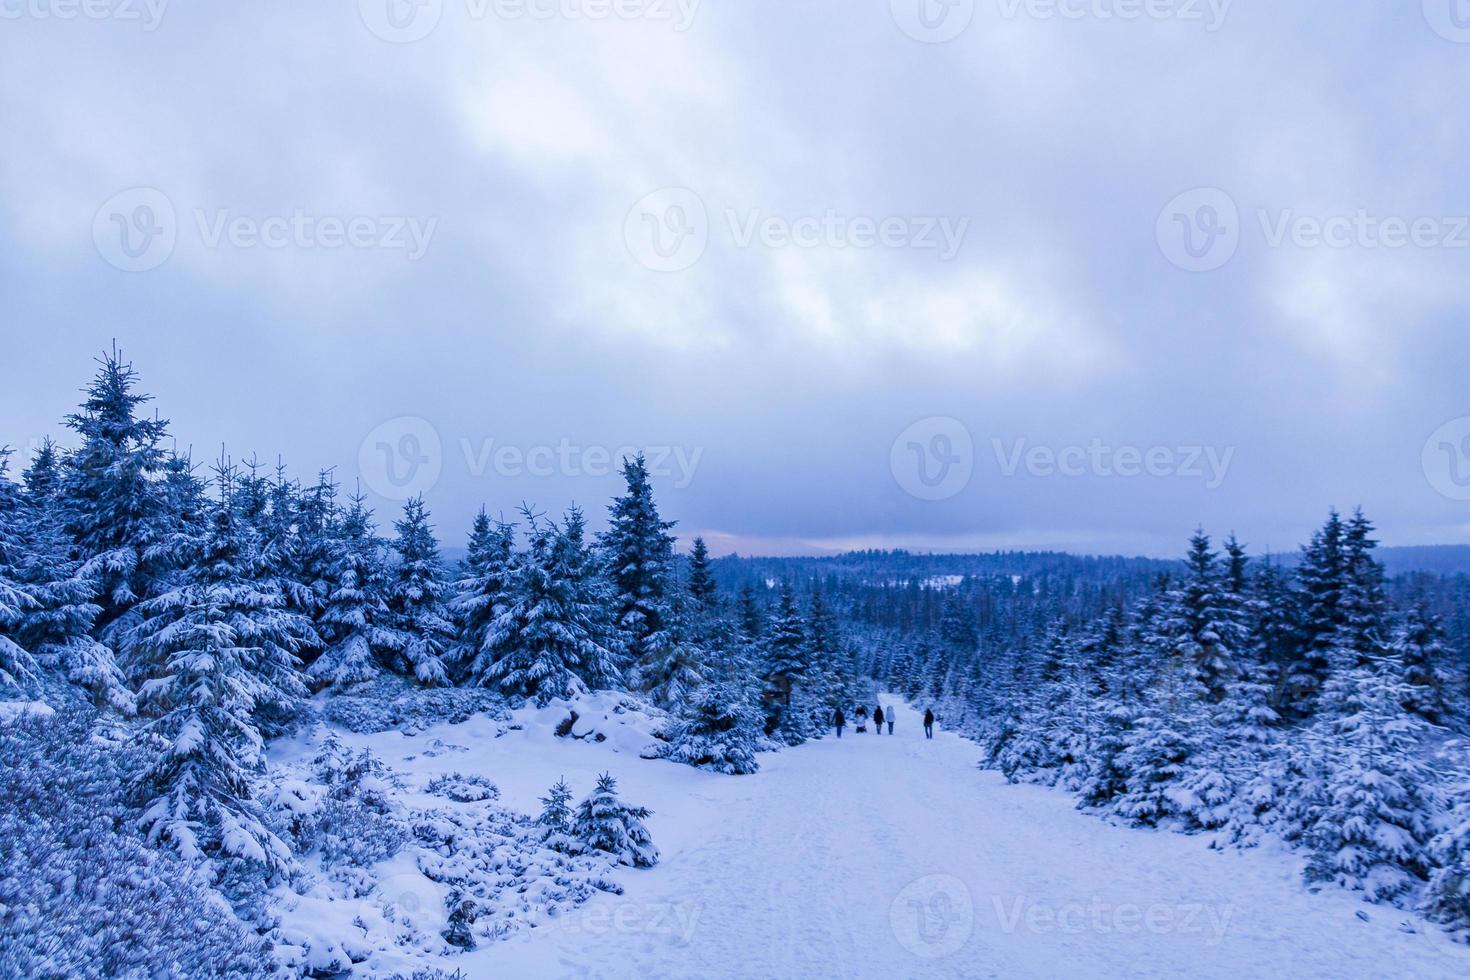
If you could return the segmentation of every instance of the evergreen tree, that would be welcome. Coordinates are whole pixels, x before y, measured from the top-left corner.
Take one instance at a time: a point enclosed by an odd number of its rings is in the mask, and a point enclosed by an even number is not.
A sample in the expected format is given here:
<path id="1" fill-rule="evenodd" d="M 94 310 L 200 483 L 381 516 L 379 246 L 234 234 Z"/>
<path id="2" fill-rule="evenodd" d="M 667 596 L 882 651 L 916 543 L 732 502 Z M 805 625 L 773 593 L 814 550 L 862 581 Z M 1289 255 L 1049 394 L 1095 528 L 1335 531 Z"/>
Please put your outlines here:
<path id="1" fill-rule="evenodd" d="M 1342 622 L 1341 595 L 1345 580 L 1344 529 L 1340 516 L 1333 509 L 1327 521 L 1304 550 L 1297 574 L 1301 608 L 1300 639 L 1296 660 L 1290 665 L 1283 682 L 1282 706 L 1294 717 L 1305 717 L 1311 713 L 1317 697 L 1331 670 L 1330 649 L 1337 643 Z"/>
<path id="2" fill-rule="evenodd" d="M 1165 629 L 1173 654 L 1183 661 L 1190 677 L 1202 696 L 1212 703 L 1223 702 L 1236 671 L 1236 643 L 1243 640 L 1242 632 L 1231 619 L 1231 611 L 1222 592 L 1216 556 L 1211 549 L 1209 538 L 1200 530 L 1191 538 L 1185 576 L 1169 596 Z"/>
<path id="3" fill-rule="evenodd" d="M 386 602 L 387 578 L 381 559 L 381 544 L 373 527 L 371 511 L 365 506 L 365 497 L 359 492 L 350 497 L 350 506 L 343 516 L 324 571 L 326 590 L 325 606 L 320 617 L 321 630 L 326 649 L 307 670 L 307 676 L 315 686 L 344 687 L 376 678 L 402 641 L 390 627 L 392 618 Z"/>
<path id="4" fill-rule="evenodd" d="M 690 572 L 688 590 L 700 614 L 707 616 L 714 614 L 718 603 L 718 588 L 713 574 L 712 563 L 706 543 L 702 537 L 696 537 L 693 542 L 690 560 Z"/>
<path id="5" fill-rule="evenodd" d="M 392 666 L 399 672 L 410 675 L 426 686 L 447 686 L 450 680 L 443 658 L 455 639 L 455 629 L 446 605 L 450 597 L 450 587 L 445 581 L 437 544 L 423 500 L 420 496 L 406 502 L 403 517 L 394 525 L 398 535 L 393 545 L 398 557 L 387 599 L 391 618 Z"/>
<path id="6" fill-rule="evenodd" d="M 652 653 L 650 662 L 639 665 L 639 675 L 643 686 L 655 703 L 664 708 L 677 709 L 708 680 L 707 654 L 697 640 L 692 618 L 694 614 L 687 602 L 676 596 L 670 607 L 665 642 Z"/>
<path id="7" fill-rule="evenodd" d="M 23 624 L 29 613 L 40 605 L 34 596 L 23 587 L 21 580 L 25 546 L 22 536 L 22 507 L 18 490 L 7 474 L 10 450 L 0 447 L 0 695 L 13 694 L 33 696 L 39 693 L 40 669 L 31 653 L 17 642 Z"/>
<path id="8" fill-rule="evenodd" d="M 573 833 L 576 839 L 590 849 L 610 853 L 621 864 L 637 867 L 652 867 L 658 863 L 659 854 L 643 821 L 652 814 L 647 808 L 626 805 L 617 795 L 615 778 L 603 773 L 592 793 L 578 805 L 573 824 Z"/>
<path id="9" fill-rule="evenodd" d="M 72 555 L 59 496 L 59 471 L 53 443 L 44 444 L 25 479 L 25 506 L 16 512 L 25 540 L 12 554 L 20 557 L 16 572 L 23 588 L 34 601 L 13 628 L 20 647 L 33 652 L 44 666 L 62 671 L 71 682 L 88 691 L 95 706 L 128 715 L 134 710 L 135 699 L 116 664 L 112 649 L 92 638 L 92 632 L 101 609 L 93 602 L 97 583 L 82 573 L 82 563 Z"/>
<path id="10" fill-rule="evenodd" d="M 170 521 L 159 479 L 166 459 L 159 445 L 168 430 L 166 420 L 138 418 L 137 412 L 150 398 L 135 391 L 137 378 L 132 366 L 123 362 L 116 348 L 99 360 L 101 366 L 78 413 L 68 416 L 67 425 L 80 436 L 80 446 L 66 456 L 62 493 L 67 516 L 67 531 L 84 563 L 82 574 L 97 582 L 98 627 L 100 639 L 126 655 L 125 638 L 134 623 L 124 619 L 138 602 L 158 592 L 165 570 L 153 549 L 165 541 Z"/>
<path id="11" fill-rule="evenodd" d="M 727 774 L 749 774 L 759 770 L 756 754 L 761 731 L 761 719 L 748 694 L 731 681 L 702 687 L 682 704 L 679 716 L 666 734 L 667 744 L 660 749 L 659 756 L 674 761 Z"/>
<path id="12" fill-rule="evenodd" d="M 811 665 L 802 619 L 793 588 L 788 582 L 781 589 L 776 612 L 771 617 L 766 646 L 766 661 L 763 673 L 767 717 L 766 734 L 778 733 L 789 744 L 798 744 L 807 737 L 812 726 L 804 716 L 804 687 L 809 680 Z"/>
<path id="13" fill-rule="evenodd" d="M 481 675 L 481 683 L 494 683 L 508 696 L 532 698 L 543 705 L 556 698 L 574 696 L 585 691 L 588 677 L 601 681 L 615 668 L 613 654 L 605 644 L 608 633 L 604 618 L 605 598 L 591 569 L 582 539 L 582 517 L 575 507 L 569 515 L 565 531 L 526 508 L 522 509 L 530 532 L 527 550 L 518 555 L 514 566 L 510 604 L 496 619 L 487 637 L 488 664 Z"/>
<path id="14" fill-rule="evenodd" d="M 1443 641 L 1444 631 L 1438 618 L 1422 600 L 1410 608 L 1395 631 L 1390 645 L 1408 692 L 1404 707 L 1433 724 L 1442 724 L 1448 712 L 1447 692 L 1451 682 L 1450 674 L 1443 666 L 1446 656 Z"/>
<path id="15" fill-rule="evenodd" d="M 503 521 L 492 522 L 482 507 L 475 520 L 470 535 L 462 577 L 456 584 L 456 593 L 452 608 L 459 626 L 454 663 L 472 685 L 483 686 L 496 653 L 491 640 L 496 619 L 510 606 L 515 566 L 515 526 Z"/>
<path id="16" fill-rule="evenodd" d="M 1443 828 L 1430 842 L 1427 854 L 1434 865 L 1420 907 L 1427 917 L 1446 926 L 1461 938 L 1470 937 L 1470 781 L 1464 781 L 1458 787 L 1443 820 Z"/>
<path id="17" fill-rule="evenodd" d="M 1331 881 L 1362 892 L 1371 902 L 1390 900 L 1405 894 L 1426 876 L 1425 848 L 1433 832 L 1431 815 L 1436 808 L 1434 778 L 1419 757 L 1424 723 L 1401 708 L 1409 693 L 1388 658 L 1374 658 L 1335 673 L 1323 693 L 1323 709 L 1331 748 L 1325 802 L 1307 837 L 1314 853 L 1306 872 L 1309 881 Z"/>
<path id="18" fill-rule="evenodd" d="M 627 637 L 629 659 L 634 663 L 643 663 L 664 642 L 674 539 L 669 533 L 676 523 L 662 520 L 655 504 L 644 457 L 641 453 L 632 459 L 623 459 L 626 492 L 609 506 L 609 528 L 599 539 L 604 562 L 616 593 L 616 625 Z"/>
<path id="19" fill-rule="evenodd" d="M 572 792 L 563 777 L 549 789 L 548 795 L 540 798 L 542 810 L 535 822 L 539 836 L 544 846 L 559 853 L 570 854 L 579 852 L 581 847 L 573 836 L 573 814 L 571 806 Z"/>
<path id="20" fill-rule="evenodd" d="M 155 719 L 149 727 L 167 743 L 162 755 L 141 779 L 151 797 L 141 821 L 153 840 L 168 840 L 188 859 L 214 853 L 280 870 L 289 858 L 289 849 L 266 825 L 251 795 L 252 774 L 262 771 L 260 714 L 284 715 L 305 693 L 298 676 L 294 651 L 299 644 L 300 624 L 284 609 L 281 594 L 261 587 L 263 559 L 237 511 L 233 469 L 223 462 L 217 469 L 219 497 L 201 555 L 180 586 L 140 605 L 144 618 L 136 632 L 137 649 L 162 668 L 139 692 L 143 708 Z"/>

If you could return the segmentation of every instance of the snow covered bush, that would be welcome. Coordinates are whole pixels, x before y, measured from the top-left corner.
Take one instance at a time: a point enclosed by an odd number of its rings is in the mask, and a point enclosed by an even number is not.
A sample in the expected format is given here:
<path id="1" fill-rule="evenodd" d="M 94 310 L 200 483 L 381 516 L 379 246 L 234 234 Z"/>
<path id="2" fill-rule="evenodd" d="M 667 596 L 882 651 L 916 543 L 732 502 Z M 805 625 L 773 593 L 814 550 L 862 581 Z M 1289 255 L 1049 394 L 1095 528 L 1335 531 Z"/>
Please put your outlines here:
<path id="1" fill-rule="evenodd" d="M 1421 907 L 1427 917 L 1444 925 L 1461 939 L 1470 940 L 1470 781 L 1465 781 L 1457 788 L 1454 804 L 1443 817 L 1441 830 L 1430 843 L 1429 855 L 1435 866 L 1429 880 Z"/>
<path id="2" fill-rule="evenodd" d="M 313 763 L 316 779 L 324 789 L 312 805 L 293 811 L 293 834 L 299 855 L 318 854 L 324 866 L 367 867 L 396 855 L 408 839 L 407 827 L 399 818 L 400 807 L 394 801 L 395 782 L 385 768 L 367 751 L 352 753 L 344 749 L 336 739 L 329 736 Z"/>
<path id="3" fill-rule="evenodd" d="M 573 836 L 588 848 L 613 855 L 619 863 L 636 867 L 651 867 L 658 863 L 659 854 L 643 821 L 651 815 L 649 809 L 627 805 L 616 793 L 616 780 L 609 774 L 602 774 L 592 792 L 577 808 L 572 825 Z"/>
<path id="4" fill-rule="evenodd" d="M 700 689 L 683 706 L 678 717 L 662 735 L 667 741 L 656 748 L 654 756 L 727 774 L 750 774 L 759 770 L 756 755 L 760 740 L 762 720 L 757 710 L 731 684 L 713 684 Z"/>
<path id="5" fill-rule="evenodd" d="M 0 916 L 0 977 L 261 976 L 270 973 L 266 946 L 236 915 L 200 872 L 168 851 L 149 847 L 135 831 L 136 812 L 128 802 L 130 780 L 144 765 L 142 749 L 125 736 L 113 742 L 93 732 L 93 717 L 85 711 L 65 711 L 46 719 L 27 718 L 0 729 Z"/>
<path id="6" fill-rule="evenodd" d="M 473 688 L 423 688 L 397 676 L 384 676 L 331 698 L 321 712 L 325 720 L 355 733 L 366 734 L 395 730 L 411 734 L 439 724 L 459 724 L 478 714 L 485 714 L 495 718 L 508 718 L 504 700 L 497 692 Z"/>

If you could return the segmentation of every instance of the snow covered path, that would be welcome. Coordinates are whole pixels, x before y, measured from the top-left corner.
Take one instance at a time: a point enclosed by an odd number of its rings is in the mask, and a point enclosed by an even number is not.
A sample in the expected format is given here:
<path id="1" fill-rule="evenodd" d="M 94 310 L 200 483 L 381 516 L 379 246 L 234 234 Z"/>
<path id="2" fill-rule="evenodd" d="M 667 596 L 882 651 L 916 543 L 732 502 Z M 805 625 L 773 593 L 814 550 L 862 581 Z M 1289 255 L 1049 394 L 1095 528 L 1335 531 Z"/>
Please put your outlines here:
<path id="1" fill-rule="evenodd" d="M 1298 881 L 1296 859 L 1275 852 L 1211 853 L 1200 838 L 1116 827 L 1074 810 L 1066 794 L 1038 787 L 1008 786 L 995 774 L 976 771 L 977 746 L 945 732 L 926 742 L 917 712 L 902 705 L 895 736 L 853 733 L 762 758 L 763 771 L 754 777 L 712 777 L 656 762 L 622 769 L 624 796 L 658 811 L 649 823 L 665 860 L 656 870 L 624 873 L 625 897 L 600 897 L 559 922 L 451 961 L 468 976 L 846 978 L 975 977 L 1470 977 L 1470 951 L 1396 909 L 1370 906 L 1343 892 L 1307 893 Z"/>

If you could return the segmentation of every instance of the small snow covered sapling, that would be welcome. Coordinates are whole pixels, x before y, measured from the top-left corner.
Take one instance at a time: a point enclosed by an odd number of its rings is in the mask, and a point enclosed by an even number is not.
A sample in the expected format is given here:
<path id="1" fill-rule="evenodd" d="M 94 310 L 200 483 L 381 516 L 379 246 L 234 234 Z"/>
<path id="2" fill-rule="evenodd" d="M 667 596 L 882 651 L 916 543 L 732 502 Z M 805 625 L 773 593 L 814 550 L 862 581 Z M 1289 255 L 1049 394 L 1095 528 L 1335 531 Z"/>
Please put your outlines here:
<path id="1" fill-rule="evenodd" d="M 658 862 L 659 854 L 643 821 L 652 814 L 647 808 L 628 806 L 617 796 L 615 778 L 605 773 L 599 779 L 595 789 L 577 808 L 572 828 L 575 838 L 590 849 L 606 852 L 615 856 L 619 863 L 636 867 L 652 867 Z"/>
<path id="2" fill-rule="evenodd" d="M 571 790 L 563 778 L 548 790 L 548 796 L 540 798 L 544 808 L 535 823 L 544 846 L 561 853 L 574 853 L 580 849 L 572 836 L 572 812 L 570 804 L 572 797 Z"/>

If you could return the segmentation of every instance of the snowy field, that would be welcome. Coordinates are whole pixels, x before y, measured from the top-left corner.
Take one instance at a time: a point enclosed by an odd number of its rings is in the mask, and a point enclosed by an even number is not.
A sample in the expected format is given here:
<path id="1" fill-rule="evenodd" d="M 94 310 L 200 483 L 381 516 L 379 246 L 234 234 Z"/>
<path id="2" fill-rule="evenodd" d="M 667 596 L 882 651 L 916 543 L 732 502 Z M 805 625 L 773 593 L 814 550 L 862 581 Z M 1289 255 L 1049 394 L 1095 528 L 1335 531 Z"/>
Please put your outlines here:
<path id="1" fill-rule="evenodd" d="M 600 894 L 558 918 L 534 918 L 504 941 L 485 943 L 468 954 L 442 957 L 409 948 L 378 952 L 357 966 L 358 973 L 385 973 L 432 965 L 478 977 L 833 977 L 1390 977 L 1470 977 L 1470 951 L 1411 914 L 1331 888 L 1312 895 L 1300 883 L 1301 858 L 1283 850 L 1211 851 L 1206 838 L 1117 827 L 1076 810 L 1063 791 L 1006 784 L 997 773 L 977 771 L 978 747 L 942 730 L 927 742 L 917 712 L 902 707 L 894 736 L 848 733 L 762 757 L 760 774 L 733 778 L 639 757 L 651 720 L 610 710 L 618 699 L 599 695 L 577 705 L 584 715 L 576 733 L 604 732 L 606 740 L 557 738 L 552 731 L 565 706 L 517 711 L 509 723 L 482 716 L 416 733 L 338 734 L 346 746 L 369 748 L 413 786 L 448 772 L 483 776 L 500 787 L 500 803 L 529 814 L 559 774 L 580 797 L 604 770 L 616 775 L 623 798 L 655 810 L 649 824 L 663 860 L 652 870 L 614 872 L 625 895 Z M 388 889 L 420 894 L 419 914 L 443 917 L 431 883 L 399 860 L 382 873 Z M 333 906 L 304 905 L 303 933 L 351 932 L 358 902 Z M 288 763 L 311 752 L 304 739 L 276 745 L 272 762 Z"/>

